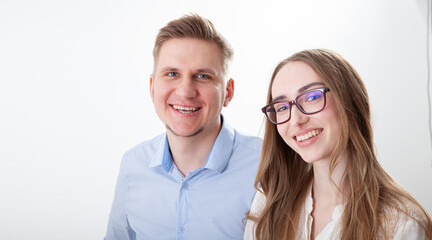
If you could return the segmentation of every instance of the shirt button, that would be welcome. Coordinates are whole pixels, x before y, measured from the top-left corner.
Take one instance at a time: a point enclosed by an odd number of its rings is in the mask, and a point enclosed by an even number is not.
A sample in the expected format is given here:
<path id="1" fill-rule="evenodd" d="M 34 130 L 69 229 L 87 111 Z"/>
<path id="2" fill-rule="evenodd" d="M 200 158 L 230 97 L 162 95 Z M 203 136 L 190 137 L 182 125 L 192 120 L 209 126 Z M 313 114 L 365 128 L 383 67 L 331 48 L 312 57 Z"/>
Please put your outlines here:
<path id="1" fill-rule="evenodd" d="M 183 188 L 184 186 L 184 189 L 188 190 L 186 189 L 189 189 L 189 184 L 185 183 L 187 184 L 184 184 Z"/>
<path id="2" fill-rule="evenodd" d="M 178 231 L 181 233 L 183 233 L 185 231 L 184 227 L 180 227 Z"/>

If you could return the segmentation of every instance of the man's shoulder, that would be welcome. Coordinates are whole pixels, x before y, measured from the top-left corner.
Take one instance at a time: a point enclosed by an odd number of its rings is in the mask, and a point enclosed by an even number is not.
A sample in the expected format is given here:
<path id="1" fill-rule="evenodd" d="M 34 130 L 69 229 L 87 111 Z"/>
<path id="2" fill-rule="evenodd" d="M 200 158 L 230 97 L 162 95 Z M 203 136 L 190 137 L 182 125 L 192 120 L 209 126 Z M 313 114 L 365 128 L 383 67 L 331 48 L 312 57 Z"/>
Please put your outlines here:
<path id="1" fill-rule="evenodd" d="M 144 155 L 152 155 L 164 149 L 161 149 L 165 140 L 166 134 L 164 133 L 144 141 L 127 150 L 124 155 L 124 157 L 128 157 L 133 156 L 137 154 Z"/>
<path id="2" fill-rule="evenodd" d="M 240 145 L 243 147 L 254 149 L 261 150 L 263 141 L 260 137 L 256 136 L 248 135 L 238 131 L 239 130 L 234 129 L 235 137 L 235 143 Z"/>

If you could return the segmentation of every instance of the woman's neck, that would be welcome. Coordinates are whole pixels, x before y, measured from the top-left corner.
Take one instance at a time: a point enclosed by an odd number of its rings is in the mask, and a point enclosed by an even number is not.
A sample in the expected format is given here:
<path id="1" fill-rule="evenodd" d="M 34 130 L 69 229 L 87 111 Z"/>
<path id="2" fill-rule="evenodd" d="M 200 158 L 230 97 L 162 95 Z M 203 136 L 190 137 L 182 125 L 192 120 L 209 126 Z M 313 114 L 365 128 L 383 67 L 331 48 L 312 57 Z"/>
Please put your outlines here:
<path id="1" fill-rule="evenodd" d="M 343 188 L 343 179 L 346 167 L 346 158 L 341 158 L 332 173 L 330 175 L 330 160 L 326 161 L 315 162 L 313 165 L 314 177 L 312 185 L 312 196 L 315 202 L 326 205 L 332 205 L 336 206 L 343 203 L 343 195 L 344 197 Z"/>
<path id="2" fill-rule="evenodd" d="M 311 213 L 313 219 L 310 239 L 315 239 L 324 228 L 328 224 L 332 221 L 335 207 L 343 203 L 344 202 L 343 183 L 343 179 L 346 167 L 346 158 L 341 158 L 333 171 L 330 174 L 330 160 L 323 160 L 313 163 L 314 178 L 312 185 L 312 189 L 313 209 Z"/>

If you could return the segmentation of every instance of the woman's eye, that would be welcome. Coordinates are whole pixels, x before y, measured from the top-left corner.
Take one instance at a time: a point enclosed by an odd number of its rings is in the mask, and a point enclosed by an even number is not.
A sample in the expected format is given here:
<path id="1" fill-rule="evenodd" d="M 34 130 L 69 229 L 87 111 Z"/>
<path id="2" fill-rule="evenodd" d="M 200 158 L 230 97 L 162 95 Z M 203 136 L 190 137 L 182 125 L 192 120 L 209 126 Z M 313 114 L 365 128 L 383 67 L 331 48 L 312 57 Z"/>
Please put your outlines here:
<path id="1" fill-rule="evenodd" d="M 306 98 L 306 102 L 311 102 L 316 100 L 320 98 L 321 98 L 322 95 L 320 94 L 315 94 L 311 95 Z"/>
<path id="2" fill-rule="evenodd" d="M 307 99 L 307 101 L 312 101 L 316 99 L 318 97 L 316 96 L 309 96 Z"/>
<path id="3" fill-rule="evenodd" d="M 287 109 L 289 108 L 285 105 L 286 106 L 282 106 L 277 108 L 277 112 L 281 112 L 286 110 Z"/>

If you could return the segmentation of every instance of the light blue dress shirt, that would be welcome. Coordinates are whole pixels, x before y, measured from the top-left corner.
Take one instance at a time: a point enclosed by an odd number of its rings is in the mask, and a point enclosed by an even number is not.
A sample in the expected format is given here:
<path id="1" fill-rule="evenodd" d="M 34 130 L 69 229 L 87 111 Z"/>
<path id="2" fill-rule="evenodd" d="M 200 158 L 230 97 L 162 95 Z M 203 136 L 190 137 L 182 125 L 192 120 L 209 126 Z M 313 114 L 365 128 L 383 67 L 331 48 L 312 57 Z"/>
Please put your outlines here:
<path id="1" fill-rule="evenodd" d="M 212 239 L 223 240 L 243 238 L 246 214 L 250 207 L 255 193 L 254 184 L 262 142 L 260 138 L 246 136 L 239 133 L 223 121 L 223 125 L 203 168 L 191 171 L 185 178 L 173 162 L 170 152 L 166 133 L 138 145 L 124 154 L 122 161 L 105 240 L 149 239 L 153 240 L 162 239 L 187 239 L 191 240 Z"/>

